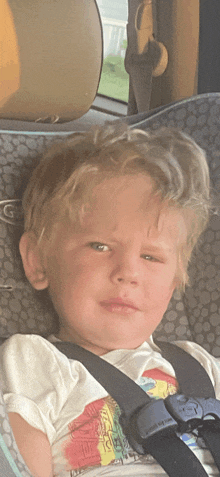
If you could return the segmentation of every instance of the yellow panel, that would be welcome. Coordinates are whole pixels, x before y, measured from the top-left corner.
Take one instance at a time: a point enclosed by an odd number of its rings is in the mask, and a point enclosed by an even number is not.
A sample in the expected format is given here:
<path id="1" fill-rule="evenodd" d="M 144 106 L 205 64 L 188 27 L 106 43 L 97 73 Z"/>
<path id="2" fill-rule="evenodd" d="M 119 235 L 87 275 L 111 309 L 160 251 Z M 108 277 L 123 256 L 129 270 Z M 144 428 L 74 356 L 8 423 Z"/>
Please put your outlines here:
<path id="1" fill-rule="evenodd" d="M 197 92 L 197 71 L 198 49 L 199 27 L 199 0 L 183 0 L 185 1 L 175 0 L 175 6 L 173 14 L 174 33 L 173 40 L 175 46 L 173 49 L 173 79 L 172 83 L 173 89 L 173 100 L 176 100 L 191 96 Z"/>
<path id="2" fill-rule="evenodd" d="M 0 0 L 0 107 L 7 101 L 10 96 L 18 90 L 20 83 L 20 74 L 19 53 L 16 32 L 12 15 L 11 10 L 7 1 L 8 0 Z"/>

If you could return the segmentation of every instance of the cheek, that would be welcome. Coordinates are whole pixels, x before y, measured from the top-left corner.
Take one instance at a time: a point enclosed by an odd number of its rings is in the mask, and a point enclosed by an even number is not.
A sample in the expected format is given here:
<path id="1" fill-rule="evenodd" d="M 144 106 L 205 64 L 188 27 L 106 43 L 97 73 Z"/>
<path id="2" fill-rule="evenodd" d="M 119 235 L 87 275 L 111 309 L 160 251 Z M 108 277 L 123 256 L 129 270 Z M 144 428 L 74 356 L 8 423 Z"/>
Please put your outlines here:
<path id="1" fill-rule="evenodd" d="M 175 288 L 175 284 L 173 283 L 168 286 L 168 285 L 163 282 L 160 286 L 160 283 L 156 284 L 152 291 L 151 297 L 156 306 L 167 306 L 172 296 L 173 292 Z"/>
<path id="2" fill-rule="evenodd" d="M 77 259 L 77 257 L 66 257 L 59 260 L 56 256 L 56 261 L 52 259 L 48 265 L 49 292 L 53 300 L 70 302 L 71 298 L 75 300 L 81 300 L 87 289 L 88 290 L 94 290 L 94 288 L 100 288 L 103 281 L 104 272 L 102 267 L 97 268 L 97 265 L 87 260 Z"/>
<path id="3" fill-rule="evenodd" d="M 167 301 L 168 301 L 168 303 L 172 296 L 173 292 L 176 287 L 178 283 L 177 276 L 177 262 L 176 257 L 163 271 L 154 282 L 154 293 L 158 300 L 158 302 Z"/>

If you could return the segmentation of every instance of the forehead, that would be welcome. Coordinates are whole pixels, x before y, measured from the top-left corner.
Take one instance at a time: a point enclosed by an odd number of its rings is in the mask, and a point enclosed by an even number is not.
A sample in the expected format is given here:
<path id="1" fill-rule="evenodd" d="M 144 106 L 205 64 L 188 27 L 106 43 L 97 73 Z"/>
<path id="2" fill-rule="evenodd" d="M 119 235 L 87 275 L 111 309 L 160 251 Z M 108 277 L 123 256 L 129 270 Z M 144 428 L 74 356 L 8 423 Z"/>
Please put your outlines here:
<path id="1" fill-rule="evenodd" d="M 181 235 L 185 237 L 185 223 L 182 213 L 175 208 L 168 207 L 167 202 L 162 202 L 159 196 L 153 193 L 153 184 L 150 177 L 142 174 L 118 177 L 105 180 L 94 188 L 88 202 L 84 204 L 80 216 L 81 232 L 89 233 L 95 231 L 103 231 L 116 234 L 119 230 L 127 232 L 128 228 L 141 231 L 149 236 L 158 236 L 165 228 L 177 238 Z"/>
<path id="2" fill-rule="evenodd" d="M 97 214 L 104 217 L 110 213 L 113 217 L 113 213 L 120 214 L 120 213 L 128 215 L 138 210 L 144 210 L 149 203 L 151 198 L 153 185 L 150 177 L 139 174 L 137 175 L 132 175 L 112 178 L 104 180 L 94 188 L 90 196 L 90 200 L 85 206 L 85 222 L 90 218 L 94 218 Z"/>

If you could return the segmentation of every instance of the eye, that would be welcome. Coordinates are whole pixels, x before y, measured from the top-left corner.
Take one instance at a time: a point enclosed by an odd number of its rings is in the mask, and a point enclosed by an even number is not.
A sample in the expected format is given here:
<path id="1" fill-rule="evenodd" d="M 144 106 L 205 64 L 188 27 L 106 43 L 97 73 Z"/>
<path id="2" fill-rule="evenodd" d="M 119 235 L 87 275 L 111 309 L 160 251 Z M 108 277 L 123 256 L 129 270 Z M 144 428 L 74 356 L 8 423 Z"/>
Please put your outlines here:
<path id="1" fill-rule="evenodd" d="M 147 261 L 154 262 L 160 262 L 160 260 L 155 257 L 151 256 L 152 255 L 143 254 L 142 257 L 143 258 Z"/>
<path id="2" fill-rule="evenodd" d="M 97 242 L 92 242 L 88 244 L 90 245 L 89 246 L 93 249 L 99 252 L 105 252 L 111 249 L 105 244 Z"/>

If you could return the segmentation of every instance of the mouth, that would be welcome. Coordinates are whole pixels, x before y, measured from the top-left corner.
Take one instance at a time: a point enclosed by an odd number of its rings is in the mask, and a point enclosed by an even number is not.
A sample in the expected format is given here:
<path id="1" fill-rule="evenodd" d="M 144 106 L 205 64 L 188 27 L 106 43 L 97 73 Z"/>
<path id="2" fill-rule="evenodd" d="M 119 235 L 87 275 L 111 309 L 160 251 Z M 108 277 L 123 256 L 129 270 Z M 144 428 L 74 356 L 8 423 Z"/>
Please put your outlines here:
<path id="1" fill-rule="evenodd" d="M 125 315 L 134 313 L 141 310 L 131 301 L 129 300 L 124 300 L 120 298 L 116 298 L 114 299 L 105 300 L 101 302 L 100 301 L 100 305 L 108 311 L 114 313 L 125 314 Z"/>

